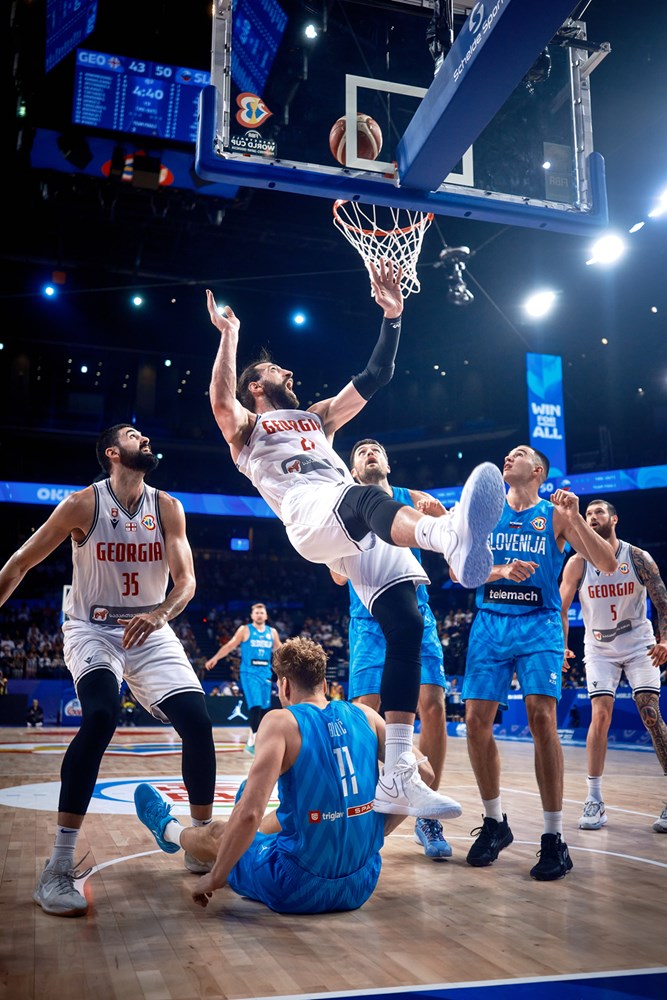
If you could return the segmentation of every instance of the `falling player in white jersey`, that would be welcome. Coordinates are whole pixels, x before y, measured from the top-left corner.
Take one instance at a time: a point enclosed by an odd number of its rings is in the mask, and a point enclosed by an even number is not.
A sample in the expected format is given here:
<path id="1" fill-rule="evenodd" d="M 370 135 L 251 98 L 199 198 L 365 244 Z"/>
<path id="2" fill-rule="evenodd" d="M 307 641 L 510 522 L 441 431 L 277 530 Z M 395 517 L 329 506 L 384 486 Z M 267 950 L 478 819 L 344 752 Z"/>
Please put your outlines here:
<path id="1" fill-rule="evenodd" d="M 354 377 L 337 394 L 302 411 L 293 389 L 293 373 L 264 358 L 246 367 L 237 380 L 236 369 L 239 321 L 228 305 L 219 311 L 211 291 L 206 291 L 209 317 L 221 336 L 212 374 L 210 397 L 214 415 L 239 470 L 247 475 L 285 526 L 291 543 L 303 557 L 349 577 L 352 573 L 340 563 L 374 546 L 378 537 L 403 552 L 402 587 L 392 586 L 398 576 L 369 580 L 368 592 L 389 594 L 381 609 L 376 601 L 372 610 L 382 627 L 388 648 L 383 677 L 383 706 L 387 723 L 385 772 L 378 782 L 374 807 L 380 812 L 436 818 L 459 815 L 460 805 L 428 788 L 420 778 L 412 749 L 415 716 L 420 686 L 420 650 L 423 625 L 412 581 L 424 575 L 409 546 L 440 551 L 472 587 L 486 578 L 493 563 L 487 537 L 503 511 L 504 489 L 499 471 L 490 462 L 476 468 L 464 487 L 460 503 L 451 515 L 435 518 L 391 499 L 379 486 L 358 486 L 331 445 L 336 431 L 359 413 L 376 390 L 392 379 L 404 300 L 400 288 L 401 270 L 388 261 L 369 265 L 373 296 L 385 315 L 378 340 L 364 371 Z"/>
<path id="2" fill-rule="evenodd" d="M 121 681 L 126 680 L 136 700 L 159 721 L 172 723 L 181 737 L 183 780 L 188 792 L 193 823 L 200 826 L 211 821 L 216 769 L 212 729 L 202 688 L 176 634 L 167 623 L 183 611 L 195 592 L 195 576 L 182 505 L 177 499 L 144 483 L 144 478 L 159 465 L 146 436 L 129 424 L 118 424 L 103 432 L 96 443 L 97 457 L 108 478 L 68 496 L 0 571 L 0 605 L 8 599 L 28 571 L 50 555 L 69 535 L 72 541 L 73 583 L 65 603 L 64 658 L 75 685 L 82 712 L 81 725 L 63 758 L 55 844 L 32 897 L 46 913 L 74 917 L 87 913 L 87 901 L 74 884 L 76 876 L 74 856 L 76 841 L 94 791 L 102 757 L 115 731 L 119 715 Z M 186 868 L 200 873 L 208 869 L 186 854 Z M 169 575 L 174 585 L 167 595 Z"/>
<path id="3" fill-rule="evenodd" d="M 608 500 L 596 499 L 587 504 L 586 519 L 595 532 L 607 541 L 616 555 L 618 567 L 612 575 L 602 575 L 578 553 L 566 563 L 561 583 L 562 617 L 566 646 L 568 634 L 568 610 L 578 589 L 585 624 L 584 659 L 588 691 L 591 701 L 591 723 L 587 735 L 588 791 L 579 825 L 581 829 L 599 829 L 608 823 L 602 792 L 602 780 L 615 693 L 624 671 L 643 723 L 651 737 L 656 755 L 663 771 L 667 776 L 667 727 L 660 713 L 660 666 L 667 661 L 667 590 L 655 562 L 647 552 L 617 538 L 616 531 L 618 516 L 615 508 Z M 647 618 L 647 591 L 655 610 L 660 640 L 656 640 L 651 622 Z M 656 832 L 667 833 L 667 804 L 652 827 Z M 564 670 L 574 654 L 566 648 Z"/>

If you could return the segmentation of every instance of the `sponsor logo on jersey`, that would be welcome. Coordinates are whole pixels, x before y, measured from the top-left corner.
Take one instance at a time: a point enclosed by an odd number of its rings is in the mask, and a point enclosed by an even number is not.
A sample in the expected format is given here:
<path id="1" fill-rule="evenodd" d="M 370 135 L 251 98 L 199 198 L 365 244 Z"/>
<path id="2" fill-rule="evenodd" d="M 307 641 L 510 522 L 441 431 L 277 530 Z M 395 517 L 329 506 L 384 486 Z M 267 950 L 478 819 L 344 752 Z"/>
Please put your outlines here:
<path id="1" fill-rule="evenodd" d="M 537 587 L 532 587 L 491 584 L 487 583 L 484 587 L 484 594 L 483 599 L 484 603 L 539 607 L 543 606 L 542 590 Z"/>
<path id="2" fill-rule="evenodd" d="M 126 522 L 125 526 L 125 530 L 130 532 L 137 531 L 137 526 L 134 522 L 130 521 L 132 522 Z"/>
<path id="3" fill-rule="evenodd" d="M 112 507 L 110 512 L 111 516 L 111 518 L 113 518 L 117 519 L 118 517 L 118 509 L 114 507 Z"/>
<path id="4" fill-rule="evenodd" d="M 517 521 L 510 521 L 509 523 L 509 527 L 515 530 L 519 530 L 521 529 L 523 525 L 521 521 L 515 522 Z"/>
<path id="5" fill-rule="evenodd" d="M 163 560 L 162 545 L 160 541 L 140 543 L 103 542 L 99 541 L 96 547 L 96 557 L 99 562 L 136 563 L 155 562 Z"/>
<path id="6" fill-rule="evenodd" d="M 156 526 L 156 521 L 153 515 L 147 513 L 142 519 L 141 523 L 147 530 L 151 531 L 155 530 Z"/>
<path id="7" fill-rule="evenodd" d="M 355 806 L 348 807 L 347 812 L 347 817 L 353 817 L 365 814 L 373 810 L 373 802 L 368 802 L 363 804 Z"/>
<path id="8" fill-rule="evenodd" d="M 530 521 L 533 528 L 537 531 L 544 531 L 547 525 L 547 521 L 545 517 L 539 516 Z"/>
<path id="9" fill-rule="evenodd" d="M 630 570 L 629 565 L 627 562 L 623 562 L 618 566 L 618 570 L 621 574 L 626 575 L 628 574 Z"/>
<path id="10" fill-rule="evenodd" d="M 108 617 L 108 610 L 105 608 L 98 607 L 93 609 L 91 617 L 93 622 L 105 622 Z"/>
<path id="11" fill-rule="evenodd" d="M 323 812 L 316 810 L 309 810 L 308 816 L 310 824 L 318 824 L 323 821 L 336 821 L 344 817 L 343 811 Z"/>
<path id="12" fill-rule="evenodd" d="M 113 529 L 115 530 L 119 522 L 117 518 L 110 518 Z"/>
<path id="13" fill-rule="evenodd" d="M 314 824 L 320 823 L 321 819 L 321 815 L 319 811 L 315 810 L 309 812 L 309 823 Z"/>
<path id="14" fill-rule="evenodd" d="M 281 464 L 282 473 L 297 473 L 306 475 L 314 471 L 328 469 L 332 469 L 343 477 L 345 474 L 344 469 L 335 467 L 328 459 L 316 459 L 312 457 L 304 457 L 296 455 L 284 460 Z"/>

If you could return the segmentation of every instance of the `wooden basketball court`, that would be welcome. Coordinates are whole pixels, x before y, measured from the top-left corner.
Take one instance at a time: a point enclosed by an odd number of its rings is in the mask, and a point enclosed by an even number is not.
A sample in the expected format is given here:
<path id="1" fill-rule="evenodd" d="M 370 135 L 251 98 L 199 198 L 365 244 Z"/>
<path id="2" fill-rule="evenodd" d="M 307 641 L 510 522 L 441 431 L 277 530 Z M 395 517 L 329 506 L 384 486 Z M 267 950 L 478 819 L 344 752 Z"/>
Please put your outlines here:
<path id="1" fill-rule="evenodd" d="M 464 816 L 445 827 L 455 857 L 439 863 L 426 859 L 412 837 L 409 819 L 386 842 L 380 883 L 372 899 L 358 912 L 317 916 L 281 916 L 226 889 L 216 894 L 206 912 L 192 904 L 189 891 L 198 878 L 182 868 L 182 855 L 163 855 L 132 812 L 132 782 L 179 776 L 180 759 L 171 729 L 118 730 L 100 773 L 95 810 L 88 815 L 78 844 L 94 869 L 84 886 L 91 907 L 86 917 L 73 920 L 48 916 L 32 900 L 33 887 L 52 846 L 54 819 L 50 804 L 57 791 L 63 748 L 72 736 L 72 730 L 0 730 L 0 902 L 3 932 L 0 943 L 2 996 L 16 1000 L 75 997 L 79 1000 L 189 1000 L 193 998 L 252 998 L 417 988 L 435 984 L 467 983 L 658 968 L 666 964 L 667 838 L 651 831 L 667 790 L 653 754 L 610 750 L 605 785 L 609 825 L 602 831 L 578 831 L 577 822 L 585 789 L 585 754 L 582 748 L 566 747 L 566 836 L 575 868 L 563 881 L 543 884 L 529 878 L 542 827 L 530 745 L 502 743 L 503 799 L 516 840 L 490 869 L 473 869 L 465 863 L 471 829 L 481 823 L 481 809 L 463 739 L 450 739 L 444 788 L 464 804 Z M 221 801 L 230 801 L 230 789 L 248 770 L 252 760 L 242 750 L 246 730 L 215 729 Z"/>

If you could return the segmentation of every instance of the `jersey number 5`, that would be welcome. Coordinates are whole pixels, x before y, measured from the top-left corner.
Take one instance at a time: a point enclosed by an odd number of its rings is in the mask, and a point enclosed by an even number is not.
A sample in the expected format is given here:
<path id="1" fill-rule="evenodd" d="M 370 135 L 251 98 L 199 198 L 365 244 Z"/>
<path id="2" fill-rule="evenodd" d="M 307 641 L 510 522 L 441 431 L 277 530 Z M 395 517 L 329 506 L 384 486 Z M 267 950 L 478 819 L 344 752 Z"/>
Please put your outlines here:
<path id="1" fill-rule="evenodd" d="M 340 775 L 343 789 L 343 796 L 348 797 L 350 790 L 353 795 L 358 793 L 358 786 L 353 764 L 350 755 L 349 750 L 347 746 L 332 748 L 338 762 Z M 348 779 L 351 784 L 348 791 Z"/>

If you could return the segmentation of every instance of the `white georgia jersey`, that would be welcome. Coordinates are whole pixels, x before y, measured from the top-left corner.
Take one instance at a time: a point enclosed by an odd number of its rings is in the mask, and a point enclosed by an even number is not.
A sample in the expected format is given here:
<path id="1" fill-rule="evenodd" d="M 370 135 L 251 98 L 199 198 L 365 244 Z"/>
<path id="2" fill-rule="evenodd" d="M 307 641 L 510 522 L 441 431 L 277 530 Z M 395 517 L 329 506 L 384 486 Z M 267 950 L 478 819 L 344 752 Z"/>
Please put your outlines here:
<path id="1" fill-rule="evenodd" d="M 64 603 L 65 614 L 70 618 L 86 621 L 102 626 L 122 626 L 134 614 L 151 610 L 164 601 L 169 577 L 169 572 L 158 504 L 159 490 L 144 484 L 143 496 L 134 515 L 128 512 L 113 493 L 110 479 L 94 484 L 95 508 L 92 526 L 82 542 L 72 541 L 73 576 L 71 589 Z"/>
<path id="2" fill-rule="evenodd" d="M 579 589 L 579 594 L 585 626 L 585 652 L 606 655 L 614 659 L 620 659 L 629 654 L 656 644 L 653 629 L 647 617 L 647 592 L 636 572 L 629 543 L 620 540 L 616 555 L 618 563 L 616 571 L 611 575 L 600 573 L 588 561 Z"/>
<path id="3" fill-rule="evenodd" d="M 277 516 L 281 518 L 281 505 L 286 493 L 294 486 L 308 484 L 323 484 L 336 485 L 344 483 L 354 484 L 354 480 L 341 459 L 332 448 L 324 432 L 322 421 L 318 415 L 307 411 L 290 409 L 273 411 L 259 415 L 249 439 L 238 455 L 237 468 L 247 476 Z"/>

